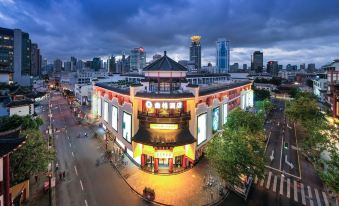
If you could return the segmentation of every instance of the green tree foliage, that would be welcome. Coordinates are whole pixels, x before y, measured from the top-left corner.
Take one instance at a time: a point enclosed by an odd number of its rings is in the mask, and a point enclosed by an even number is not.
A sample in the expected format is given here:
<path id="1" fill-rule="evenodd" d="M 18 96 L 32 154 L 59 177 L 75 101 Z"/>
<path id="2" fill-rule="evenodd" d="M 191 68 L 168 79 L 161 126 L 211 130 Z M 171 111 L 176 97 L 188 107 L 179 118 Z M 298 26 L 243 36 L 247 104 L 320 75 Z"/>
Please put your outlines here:
<path id="1" fill-rule="evenodd" d="M 274 77 L 271 79 L 257 78 L 253 81 L 256 83 L 262 83 L 269 84 L 273 84 L 278 86 L 281 85 L 282 81 L 282 79 L 280 78 Z"/>
<path id="2" fill-rule="evenodd" d="M 217 171 L 222 178 L 226 181 L 229 186 L 240 185 L 241 182 L 240 175 L 249 175 L 261 177 L 264 173 L 264 166 L 265 162 L 264 153 L 264 143 L 263 120 L 261 116 L 253 114 L 254 113 L 245 112 L 239 109 L 235 109 L 229 114 L 227 123 L 224 128 L 221 134 L 217 135 L 208 143 L 206 151 L 207 157 L 210 161 L 212 165 Z"/>
<path id="3" fill-rule="evenodd" d="M 263 131 L 264 126 L 264 122 L 263 118 L 259 115 L 241 110 L 240 108 L 236 108 L 229 113 L 227 120 L 226 127 L 230 128 L 232 130 L 236 130 L 240 128 L 244 128 L 250 130 L 248 131 L 252 133 L 256 133 L 262 131 Z"/>
<path id="4" fill-rule="evenodd" d="M 288 90 L 288 94 L 289 94 L 291 98 L 295 98 L 298 94 L 300 92 L 298 88 L 292 88 Z"/>
<path id="5" fill-rule="evenodd" d="M 256 103 L 256 107 L 259 111 L 263 111 L 265 113 L 269 113 L 274 107 L 272 103 L 269 99 L 264 99 L 266 100 L 258 101 Z"/>
<path id="6" fill-rule="evenodd" d="M 265 90 L 254 89 L 254 100 L 257 101 L 261 101 L 265 99 L 270 99 L 270 95 L 271 96 L 269 91 Z"/>
<path id="7" fill-rule="evenodd" d="M 295 99 L 288 103 L 285 112 L 289 119 L 301 125 L 305 130 L 304 139 L 303 137 L 301 146 L 303 154 L 311 160 L 315 166 L 315 168 L 326 185 L 338 193 L 339 191 L 339 167 L 339 154 L 338 150 L 331 141 L 332 138 L 335 139 L 335 134 L 339 134 L 337 128 L 327 122 L 317 103 L 315 96 L 309 93 L 299 92 L 295 97 Z M 321 158 L 321 154 L 330 152 L 331 160 L 326 161 Z"/>
<path id="8" fill-rule="evenodd" d="M 312 88 L 313 88 L 313 80 L 309 79 L 306 80 L 306 85 Z"/>
<path id="9" fill-rule="evenodd" d="M 0 118 L 0 131 L 5 131 L 17 128 L 18 126 L 19 128 L 20 124 L 23 130 L 28 129 L 39 129 L 39 127 L 43 124 L 43 120 L 42 119 L 38 117 L 34 119 L 29 116 L 29 115 L 22 117 L 23 116 L 14 115 L 9 117 L 4 117 Z"/>
<path id="10" fill-rule="evenodd" d="M 339 168 L 339 152 L 338 148 L 333 148 L 330 153 L 330 157 L 331 159 L 327 161 L 324 161 L 325 166 L 325 170 L 320 171 L 320 175 L 321 179 L 325 182 L 325 184 L 338 194 L 339 192 Z"/>
<path id="11" fill-rule="evenodd" d="M 11 184 L 14 185 L 23 181 L 27 179 L 32 175 L 40 173 L 45 172 L 49 162 L 53 160 L 55 156 L 55 153 L 53 149 L 48 149 L 47 144 L 42 135 L 40 131 L 35 129 L 28 129 L 22 132 L 27 138 L 25 144 L 17 150 L 10 156 L 11 172 Z"/>

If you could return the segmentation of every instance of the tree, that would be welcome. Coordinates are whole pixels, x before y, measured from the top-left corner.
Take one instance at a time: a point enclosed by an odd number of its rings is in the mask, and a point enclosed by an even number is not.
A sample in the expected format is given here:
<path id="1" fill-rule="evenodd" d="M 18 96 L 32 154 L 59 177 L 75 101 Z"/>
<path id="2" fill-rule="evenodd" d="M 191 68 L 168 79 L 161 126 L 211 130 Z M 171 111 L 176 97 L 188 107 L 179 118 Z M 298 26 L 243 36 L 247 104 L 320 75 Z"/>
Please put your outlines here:
<path id="1" fill-rule="evenodd" d="M 258 110 L 262 110 L 265 113 L 269 113 L 274 107 L 271 101 L 267 99 L 265 99 L 261 101 L 257 101 L 256 103 L 256 107 Z"/>
<path id="2" fill-rule="evenodd" d="M 9 130 L 14 129 L 20 126 L 23 130 L 28 129 L 39 129 L 39 127 L 43 124 L 43 120 L 41 118 L 37 117 L 35 119 L 31 118 L 32 117 L 28 115 L 23 117 L 22 116 L 15 115 L 8 117 L 4 117 L 0 118 L 0 131 L 5 131 Z"/>
<path id="3" fill-rule="evenodd" d="M 264 119 L 259 115 L 241 110 L 240 108 L 236 108 L 229 113 L 227 120 L 226 127 L 230 128 L 232 130 L 236 130 L 240 128 L 244 128 L 250 130 L 248 131 L 252 133 L 256 133 L 262 131 L 263 131 L 264 125 Z"/>
<path id="4" fill-rule="evenodd" d="M 254 97 L 255 101 L 261 101 L 265 99 L 270 99 L 270 95 L 271 96 L 269 91 L 265 90 L 254 89 Z"/>
<path id="5" fill-rule="evenodd" d="M 325 170 L 323 170 L 320 172 L 320 176 L 321 178 L 329 188 L 331 188 L 334 192 L 338 194 L 339 192 L 339 168 L 339 152 L 337 148 L 333 148 L 330 153 L 330 160 L 324 162 L 325 166 Z"/>
<path id="6" fill-rule="evenodd" d="M 295 98 L 299 92 L 299 89 L 297 88 L 291 88 L 293 89 L 289 89 L 288 94 L 289 94 L 291 98 Z"/>
<path id="7" fill-rule="evenodd" d="M 53 149 L 48 149 L 47 144 L 42 135 L 40 131 L 35 129 L 27 129 L 21 133 L 27 137 L 25 144 L 13 153 L 12 153 L 10 157 L 11 171 L 11 184 L 14 185 L 30 178 L 30 176 L 38 173 L 45 172 L 49 162 L 53 160 L 55 156 L 55 153 Z"/>
<path id="8" fill-rule="evenodd" d="M 306 85 L 312 88 L 313 88 L 313 80 L 309 79 L 306 80 Z"/>
<path id="9" fill-rule="evenodd" d="M 236 185 L 240 185 L 242 183 L 240 178 L 242 175 L 249 176 L 249 175 L 261 177 L 264 173 L 265 158 L 264 157 L 264 144 L 263 119 L 258 115 L 243 111 L 237 108 L 229 114 L 227 123 L 224 128 L 221 134 L 216 136 L 208 143 L 206 151 L 207 157 L 212 165 L 217 171 L 222 178 L 226 181 L 228 185 L 232 187 Z"/>
<path id="10" fill-rule="evenodd" d="M 226 127 L 223 131 L 221 135 L 213 138 L 208 145 L 206 151 L 207 157 L 210 161 L 213 166 L 219 174 L 230 186 L 238 185 L 242 184 L 241 183 L 240 175 L 256 175 L 261 178 L 264 173 L 264 151 L 263 142 L 257 140 L 255 136 L 250 134 L 246 128 L 242 128 L 236 131 Z"/>

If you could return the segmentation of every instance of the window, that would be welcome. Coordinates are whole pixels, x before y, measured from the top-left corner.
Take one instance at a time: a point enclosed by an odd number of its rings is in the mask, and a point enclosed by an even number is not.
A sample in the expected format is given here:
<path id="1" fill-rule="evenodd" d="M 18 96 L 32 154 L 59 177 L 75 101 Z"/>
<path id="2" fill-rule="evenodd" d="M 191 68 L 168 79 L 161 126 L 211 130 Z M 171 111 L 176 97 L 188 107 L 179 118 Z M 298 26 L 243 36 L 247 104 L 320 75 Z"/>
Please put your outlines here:
<path id="1" fill-rule="evenodd" d="M 123 121 L 122 125 L 123 137 L 124 139 L 131 143 L 131 135 L 132 131 L 131 122 L 132 124 L 131 114 L 129 114 L 125 112 L 123 112 Z"/>
<path id="2" fill-rule="evenodd" d="M 113 106 L 112 107 L 112 127 L 117 133 L 118 131 L 118 111 L 117 107 Z"/>
<path id="3" fill-rule="evenodd" d="M 227 120 L 228 110 L 228 106 L 226 102 L 224 105 L 223 103 L 223 124 L 226 124 Z"/>
<path id="4" fill-rule="evenodd" d="M 198 129 L 197 130 L 197 144 L 199 145 L 207 139 L 207 113 L 203 113 L 198 116 L 197 125 Z"/>

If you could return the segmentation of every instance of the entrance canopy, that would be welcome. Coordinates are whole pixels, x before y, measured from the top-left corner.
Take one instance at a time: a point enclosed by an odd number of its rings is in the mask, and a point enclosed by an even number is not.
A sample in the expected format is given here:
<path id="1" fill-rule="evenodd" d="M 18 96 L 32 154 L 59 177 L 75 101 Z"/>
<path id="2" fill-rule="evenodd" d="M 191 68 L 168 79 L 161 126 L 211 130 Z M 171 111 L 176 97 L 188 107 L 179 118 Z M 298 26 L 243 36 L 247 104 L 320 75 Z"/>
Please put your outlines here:
<path id="1" fill-rule="evenodd" d="M 183 129 L 172 130 L 168 129 L 152 129 L 148 128 L 140 127 L 138 131 L 132 139 L 133 142 L 159 147 L 164 146 L 169 147 L 180 146 L 194 143 L 195 139 L 187 128 Z"/>

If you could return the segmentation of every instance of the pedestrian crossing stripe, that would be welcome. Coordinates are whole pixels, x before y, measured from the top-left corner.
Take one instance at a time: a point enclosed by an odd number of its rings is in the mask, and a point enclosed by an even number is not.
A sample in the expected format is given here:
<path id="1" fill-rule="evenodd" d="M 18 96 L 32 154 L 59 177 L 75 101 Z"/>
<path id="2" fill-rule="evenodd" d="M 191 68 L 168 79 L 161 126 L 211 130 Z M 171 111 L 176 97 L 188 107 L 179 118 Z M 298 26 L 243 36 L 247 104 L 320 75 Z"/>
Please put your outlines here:
<path id="1" fill-rule="evenodd" d="M 260 179 L 255 176 L 254 183 L 261 187 L 274 192 L 274 193 L 279 192 L 279 194 L 285 196 L 289 199 L 291 199 L 291 193 L 293 194 L 293 198 L 295 202 L 299 202 L 299 196 L 301 201 L 302 205 L 319 206 L 329 206 L 328 199 L 326 193 L 315 188 L 312 189 L 310 185 L 304 185 L 303 183 L 299 183 L 294 179 L 289 178 L 282 175 L 274 175 L 270 170 L 267 176 L 266 174 L 264 179 Z M 285 185 L 286 189 L 284 190 Z M 271 183 L 273 180 L 273 184 Z M 279 184 L 279 188 L 277 187 Z M 283 192 L 286 191 L 286 193 Z"/>

